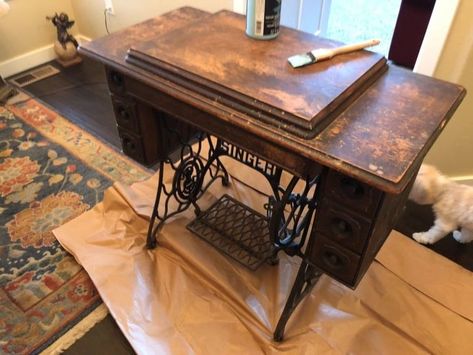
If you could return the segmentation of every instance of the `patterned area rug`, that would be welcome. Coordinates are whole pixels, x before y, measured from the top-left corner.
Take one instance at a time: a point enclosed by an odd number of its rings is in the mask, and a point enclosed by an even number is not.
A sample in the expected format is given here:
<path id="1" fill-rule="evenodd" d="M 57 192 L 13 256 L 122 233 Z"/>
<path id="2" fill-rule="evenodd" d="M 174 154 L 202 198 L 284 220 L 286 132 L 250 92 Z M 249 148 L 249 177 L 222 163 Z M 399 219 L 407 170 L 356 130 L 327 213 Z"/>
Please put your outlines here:
<path id="1" fill-rule="evenodd" d="M 35 100 L 31 99 L 8 107 L 0 107 L 0 338 L 0 354 L 38 353 L 62 336 L 101 304 L 99 295 L 85 272 L 59 244 L 51 232 L 54 228 L 77 216 L 101 201 L 104 190 L 117 180 L 128 184 L 148 178 L 149 172 Z"/>

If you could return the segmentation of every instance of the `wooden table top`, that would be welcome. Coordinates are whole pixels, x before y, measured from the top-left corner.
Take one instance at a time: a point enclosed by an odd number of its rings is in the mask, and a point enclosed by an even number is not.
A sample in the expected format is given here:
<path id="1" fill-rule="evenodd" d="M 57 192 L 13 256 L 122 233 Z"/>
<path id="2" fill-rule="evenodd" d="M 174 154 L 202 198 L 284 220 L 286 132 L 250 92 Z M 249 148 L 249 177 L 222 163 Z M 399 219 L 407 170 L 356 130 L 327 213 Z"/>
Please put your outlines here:
<path id="1" fill-rule="evenodd" d="M 254 115 L 236 110 L 220 102 L 196 95 L 189 90 L 127 62 L 126 58 L 128 50 L 140 43 L 147 43 L 149 48 L 158 37 L 184 26 L 192 26 L 192 22 L 210 15 L 209 13 L 189 7 L 184 7 L 85 44 L 80 47 L 80 52 L 170 95 L 191 104 L 199 100 L 199 107 L 203 107 L 216 118 L 242 128 L 266 140 L 277 144 L 283 148 L 312 160 L 390 193 L 398 193 L 404 190 L 417 167 L 464 97 L 466 91 L 461 86 L 416 74 L 393 65 L 359 97 L 339 114 L 325 129 L 313 138 L 306 139 L 263 122 Z M 286 32 L 291 30 L 282 27 L 280 37 L 284 38 Z M 244 33 L 244 27 L 240 30 Z"/>
<path id="2" fill-rule="evenodd" d="M 288 28 L 284 28 L 277 40 L 267 41 L 256 40 L 249 37 L 242 30 L 245 26 L 245 16 L 224 10 L 162 35 L 157 35 L 154 41 L 134 43 L 128 56 L 134 59 L 133 64 L 139 65 L 142 61 L 145 67 L 154 66 L 157 70 L 169 72 L 170 81 L 174 77 L 182 77 L 189 86 L 199 85 L 207 90 L 207 95 L 219 100 L 227 97 L 229 105 L 238 103 L 243 111 L 251 115 L 252 110 L 261 112 L 261 120 L 305 138 L 312 138 L 324 128 L 335 116 L 330 114 L 341 105 L 348 105 L 347 101 L 352 102 L 364 90 L 359 88 L 371 80 L 375 80 L 387 67 L 385 58 L 380 54 L 364 50 L 334 57 L 330 60 L 297 69 L 292 68 L 286 59 L 296 53 L 305 53 L 309 49 L 338 47 L 340 43 Z"/>

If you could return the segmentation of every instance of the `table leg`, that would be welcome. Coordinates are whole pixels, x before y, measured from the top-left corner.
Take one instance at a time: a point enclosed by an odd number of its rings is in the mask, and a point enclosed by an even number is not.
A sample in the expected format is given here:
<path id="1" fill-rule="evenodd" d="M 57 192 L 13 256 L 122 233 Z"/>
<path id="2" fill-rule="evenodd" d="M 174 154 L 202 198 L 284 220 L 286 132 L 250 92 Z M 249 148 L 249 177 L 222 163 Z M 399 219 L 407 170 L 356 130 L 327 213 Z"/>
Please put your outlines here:
<path id="1" fill-rule="evenodd" d="M 314 266 L 306 261 L 305 254 L 310 253 L 314 239 L 314 234 L 309 238 L 305 252 L 302 251 L 309 231 L 316 208 L 320 192 L 320 174 L 311 179 L 306 179 L 305 183 L 305 187 L 301 193 L 294 193 L 293 191 L 298 179 L 294 178 L 289 183 L 280 200 L 274 202 L 273 213 L 270 220 L 270 233 L 274 244 L 291 256 L 297 255 L 303 259 L 295 281 L 276 328 L 273 336 L 275 341 L 282 341 L 286 324 L 295 309 L 302 300 L 312 289 L 322 274 L 322 272 Z"/>
<path id="2" fill-rule="evenodd" d="M 305 261 L 303 261 L 300 267 L 295 281 L 276 328 L 273 337 L 275 341 L 282 341 L 286 324 L 293 312 L 302 300 L 312 289 L 319 279 L 322 274 L 323 273 Z"/>
<path id="3" fill-rule="evenodd" d="M 221 179 L 223 186 L 227 185 L 229 180 L 228 174 L 219 158 L 220 153 L 219 149 L 220 141 L 215 146 L 210 137 L 204 133 L 200 133 L 196 138 L 198 143 L 192 144 L 189 142 L 182 142 L 177 158 L 169 156 L 160 162 L 159 169 L 157 192 L 147 236 L 147 248 L 151 249 L 155 248 L 157 244 L 156 235 L 166 220 L 173 216 L 186 210 L 193 205 L 196 214 L 201 213 L 197 201 L 200 197 L 211 184 L 218 179 Z M 173 173 L 173 178 L 171 186 L 167 186 L 164 182 L 164 173 L 166 169 L 170 169 Z M 203 142 L 204 140 L 208 140 L 209 148 L 207 159 L 203 159 L 201 155 Z M 204 186 L 204 180 L 207 173 L 210 175 L 210 179 Z"/>
<path id="4" fill-rule="evenodd" d="M 220 178 L 224 185 L 228 184 L 228 174 L 218 157 L 225 155 L 232 157 L 262 173 L 268 179 L 274 194 L 267 203 L 269 236 L 274 253 L 267 260 L 272 261 L 276 260 L 277 252 L 282 250 L 291 256 L 297 255 L 303 259 L 294 284 L 274 333 L 274 339 L 278 341 L 282 340 L 285 327 L 288 320 L 297 306 L 311 290 L 322 273 L 314 266 L 308 263 L 302 250 L 310 228 L 317 203 L 320 179 L 320 175 L 313 177 L 306 177 L 304 187 L 300 192 L 295 192 L 299 177 L 294 176 L 285 188 L 279 185 L 282 170 L 270 164 L 258 162 L 252 156 L 227 142 L 217 139 L 215 145 L 209 135 L 202 133 L 197 137 L 197 143 L 181 142 L 181 147 L 177 161 L 173 160 L 169 156 L 160 163 L 156 199 L 148 231 L 147 248 L 153 248 L 157 245 L 156 234 L 167 219 L 193 206 L 197 215 L 201 213 L 196 201 L 214 181 Z M 164 169 L 171 169 L 174 173 L 171 187 L 167 186 L 164 182 Z M 206 160 L 201 157 L 202 145 L 202 140 L 207 140 L 209 145 L 208 156 Z M 306 252 L 312 248 L 313 236 L 308 241 Z M 204 186 L 204 178 L 208 172 L 211 180 Z"/>
<path id="5" fill-rule="evenodd" d="M 294 190 L 299 180 L 298 176 L 293 176 L 286 188 L 278 188 L 281 193 L 276 194 L 270 198 L 268 213 L 270 237 L 278 250 L 284 250 L 289 256 L 297 255 L 302 256 L 301 248 L 304 246 L 306 238 L 316 206 L 320 176 L 305 179 L 305 186 L 303 190 L 297 193 Z"/>

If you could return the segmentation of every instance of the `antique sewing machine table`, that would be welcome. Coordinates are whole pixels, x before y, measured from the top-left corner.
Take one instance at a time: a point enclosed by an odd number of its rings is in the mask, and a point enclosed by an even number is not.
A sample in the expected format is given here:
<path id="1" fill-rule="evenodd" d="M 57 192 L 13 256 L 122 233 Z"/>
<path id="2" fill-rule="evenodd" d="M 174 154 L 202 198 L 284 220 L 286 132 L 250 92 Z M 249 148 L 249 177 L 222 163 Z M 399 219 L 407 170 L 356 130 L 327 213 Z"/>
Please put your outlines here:
<path id="1" fill-rule="evenodd" d="M 285 28 L 275 41 L 257 41 L 244 36 L 244 17 L 227 11 L 211 14 L 188 6 L 82 45 L 80 53 L 102 62 L 105 67 L 124 154 L 146 165 L 159 164 L 159 183 L 146 246 L 154 249 L 158 231 L 169 217 L 192 207 L 198 216 L 187 228 L 251 270 L 265 262 L 275 263 L 279 250 L 301 258 L 301 266 L 274 334 L 275 340 L 282 340 L 286 321 L 323 272 L 353 289 L 358 284 L 385 240 L 402 209 L 423 158 L 465 95 L 464 88 L 388 65 L 383 57 L 373 52 L 362 51 L 336 57 L 332 60 L 296 70 L 285 61 L 288 56 L 322 46 L 334 46 L 338 43 Z M 198 199 L 215 180 L 228 185 L 228 174 L 221 160 L 223 156 L 231 157 L 261 173 L 267 180 L 273 192 L 265 206 L 266 214 L 260 214 L 226 194 L 205 212 L 199 208 Z M 170 187 L 163 183 L 164 169 L 171 169 L 174 177 Z M 282 175 L 288 173 L 290 177 L 285 184 Z"/>

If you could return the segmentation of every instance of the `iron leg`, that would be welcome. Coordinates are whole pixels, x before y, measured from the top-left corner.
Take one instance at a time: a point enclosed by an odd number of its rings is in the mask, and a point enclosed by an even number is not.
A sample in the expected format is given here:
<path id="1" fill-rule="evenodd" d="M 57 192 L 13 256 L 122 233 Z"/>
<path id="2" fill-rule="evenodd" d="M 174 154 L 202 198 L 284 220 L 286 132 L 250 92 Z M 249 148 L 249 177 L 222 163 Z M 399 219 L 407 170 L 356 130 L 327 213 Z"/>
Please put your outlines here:
<path id="1" fill-rule="evenodd" d="M 156 197 L 148 229 L 146 245 L 147 249 L 154 249 L 157 245 L 157 241 L 156 236 L 159 226 L 159 222 L 155 227 L 156 220 L 158 216 L 158 209 L 162 191 L 163 185 L 163 178 L 164 162 L 161 162 L 159 167 L 158 184 Z"/>
<path id="2" fill-rule="evenodd" d="M 312 289 L 322 274 L 322 273 L 313 266 L 304 261 L 303 260 L 300 267 L 295 281 L 283 311 L 279 320 L 273 336 L 274 340 L 278 342 L 282 341 L 286 324 L 293 312 L 301 301 Z"/>

